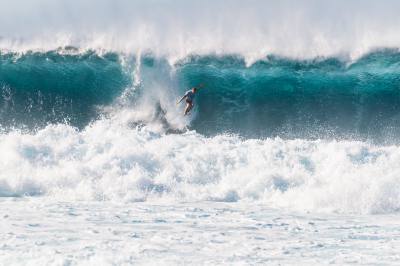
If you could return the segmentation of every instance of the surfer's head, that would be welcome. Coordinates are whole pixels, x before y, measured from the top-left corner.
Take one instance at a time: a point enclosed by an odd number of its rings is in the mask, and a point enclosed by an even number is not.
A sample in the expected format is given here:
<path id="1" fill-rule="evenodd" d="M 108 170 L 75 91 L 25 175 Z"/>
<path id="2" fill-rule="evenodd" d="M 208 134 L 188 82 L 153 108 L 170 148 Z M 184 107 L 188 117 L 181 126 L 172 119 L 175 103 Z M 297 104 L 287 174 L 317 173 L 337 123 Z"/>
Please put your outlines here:
<path id="1" fill-rule="evenodd" d="M 193 86 L 192 91 L 194 94 L 197 90 L 197 88 L 195 87 L 194 88 Z"/>

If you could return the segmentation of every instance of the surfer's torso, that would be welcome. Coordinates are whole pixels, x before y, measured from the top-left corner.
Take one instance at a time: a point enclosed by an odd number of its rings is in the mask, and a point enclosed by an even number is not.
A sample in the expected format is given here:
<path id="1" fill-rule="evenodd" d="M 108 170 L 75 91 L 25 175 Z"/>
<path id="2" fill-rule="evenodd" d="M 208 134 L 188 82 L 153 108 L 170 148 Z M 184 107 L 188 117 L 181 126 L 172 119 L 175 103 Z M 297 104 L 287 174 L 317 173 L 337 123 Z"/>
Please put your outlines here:
<path id="1" fill-rule="evenodd" d="M 192 92 L 192 90 L 190 90 L 185 93 L 186 100 L 192 102 L 195 96 L 195 93 Z"/>

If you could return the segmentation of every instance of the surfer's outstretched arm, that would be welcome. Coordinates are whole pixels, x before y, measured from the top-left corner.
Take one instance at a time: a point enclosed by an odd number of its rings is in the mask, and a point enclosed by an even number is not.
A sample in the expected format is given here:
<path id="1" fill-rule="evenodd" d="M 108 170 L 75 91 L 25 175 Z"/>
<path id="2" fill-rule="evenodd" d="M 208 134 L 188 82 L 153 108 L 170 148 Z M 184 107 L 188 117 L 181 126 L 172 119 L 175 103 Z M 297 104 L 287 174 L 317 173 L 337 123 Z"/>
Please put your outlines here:
<path id="1" fill-rule="evenodd" d="M 184 100 L 187 96 L 187 94 L 186 94 L 176 103 L 178 104 Z"/>

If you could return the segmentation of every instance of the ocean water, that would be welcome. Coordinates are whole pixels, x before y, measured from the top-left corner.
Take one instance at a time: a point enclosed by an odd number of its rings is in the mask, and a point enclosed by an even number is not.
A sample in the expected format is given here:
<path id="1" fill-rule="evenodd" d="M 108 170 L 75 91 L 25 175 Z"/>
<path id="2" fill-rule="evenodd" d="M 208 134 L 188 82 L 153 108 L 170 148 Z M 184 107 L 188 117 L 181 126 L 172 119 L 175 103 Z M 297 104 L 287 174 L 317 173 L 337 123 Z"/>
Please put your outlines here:
<path id="1" fill-rule="evenodd" d="M 7 9 L 0 17 L 0 212 L 2 227 L 0 238 L 0 264 L 9 265 L 180 265 L 184 264 L 203 265 L 294 265 L 333 264 L 394 265 L 399 263 L 400 229 L 398 224 L 400 205 L 400 40 L 397 31 L 400 20 L 395 11 L 400 5 L 395 1 L 361 1 L 326 3 L 318 1 L 232 1 L 228 3 L 221 1 L 62 1 L 36 0 L 22 4 L 0 1 Z M 201 85 L 192 114 L 184 118 L 182 105 L 175 103 L 187 89 Z M 18 17 L 22 17 L 29 23 L 20 23 Z"/>

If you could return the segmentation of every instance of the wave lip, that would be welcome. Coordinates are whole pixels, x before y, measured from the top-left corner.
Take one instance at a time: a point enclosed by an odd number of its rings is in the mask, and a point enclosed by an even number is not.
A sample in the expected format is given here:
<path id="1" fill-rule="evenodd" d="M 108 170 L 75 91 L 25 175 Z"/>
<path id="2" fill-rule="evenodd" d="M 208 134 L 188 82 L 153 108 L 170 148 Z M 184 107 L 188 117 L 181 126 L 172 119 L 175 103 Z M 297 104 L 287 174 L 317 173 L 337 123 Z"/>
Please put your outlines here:
<path id="1" fill-rule="evenodd" d="M 46 0 L 33 0 L 22 7 L 17 4 L 7 3 L 7 11 L 0 17 L 0 50 L 23 51 L 36 50 L 43 51 L 54 50 L 61 46 L 75 46 L 84 49 L 94 49 L 128 53 L 152 52 L 173 62 L 193 54 L 205 55 L 210 54 L 239 54 L 246 58 L 249 65 L 268 55 L 275 54 L 291 58 L 304 59 L 319 57 L 330 57 L 345 54 L 354 60 L 376 48 L 383 47 L 400 48 L 400 40 L 398 33 L 399 18 L 396 10 L 399 10 L 400 4 L 393 0 L 363 2 L 357 1 L 350 2 L 342 0 L 330 2 L 284 0 L 279 2 L 256 0 L 247 3 L 237 0 L 232 0 L 228 7 L 223 0 L 181 1 L 169 0 L 161 2 L 147 1 L 143 2 L 120 0 L 112 2 L 102 1 L 88 1 L 84 2 L 61 0 L 56 3 Z M 21 23 L 21 16 L 31 23 Z"/>

